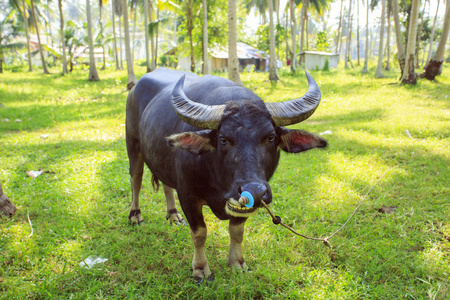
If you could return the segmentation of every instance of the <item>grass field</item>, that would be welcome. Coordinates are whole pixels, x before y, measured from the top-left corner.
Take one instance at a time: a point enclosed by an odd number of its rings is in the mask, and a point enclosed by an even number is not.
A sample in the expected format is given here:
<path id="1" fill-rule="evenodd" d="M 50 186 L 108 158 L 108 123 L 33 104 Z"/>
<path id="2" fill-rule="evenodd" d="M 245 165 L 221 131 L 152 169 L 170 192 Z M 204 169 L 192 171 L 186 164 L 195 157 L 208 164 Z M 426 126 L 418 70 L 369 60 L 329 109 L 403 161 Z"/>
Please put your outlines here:
<path id="1" fill-rule="evenodd" d="M 283 228 L 274 226 L 264 210 L 247 221 L 244 243 L 244 257 L 252 271 L 245 273 L 230 270 L 226 263 L 229 248 L 228 223 L 217 220 L 208 208 L 204 209 L 209 230 L 206 251 L 215 280 L 198 286 L 192 281 L 190 267 L 193 251 L 188 227 L 170 225 L 165 219 L 164 193 L 152 191 L 149 172 L 145 172 L 144 185 L 141 195 L 141 208 L 145 222 L 140 226 L 131 227 L 128 223 L 129 205 L 131 201 L 124 129 L 126 72 L 100 71 L 101 82 L 89 82 L 87 72 L 79 70 L 63 77 L 55 73 L 45 76 L 39 73 L 9 72 L 0 75 L 0 108 L 0 179 L 5 193 L 19 208 L 12 218 L 0 217 L 0 299 L 331 299 L 450 299 L 450 69 L 447 64 L 437 82 L 421 80 L 417 86 L 397 85 L 398 71 L 385 72 L 386 79 L 373 79 L 374 67 L 367 76 L 356 70 L 311 71 L 321 88 L 323 101 L 312 118 L 293 127 L 316 133 L 331 131 L 328 148 L 295 155 L 282 154 L 281 162 L 271 183 L 274 197 L 272 210 L 298 231 L 311 236 L 326 236 L 340 227 L 373 185 L 380 179 L 349 224 L 331 240 L 331 249 L 318 242 L 301 239 Z M 281 101 L 300 96 L 306 91 L 306 80 L 303 74 L 292 76 L 282 70 L 280 83 L 274 88 L 266 79 L 267 74 L 241 74 L 244 84 L 268 101 Z M 93 254 L 109 259 L 102 265 L 91 269 L 80 267 L 79 263 Z M 40 168 L 47 172 L 33 180 L 26 172 Z M 393 213 L 387 214 L 377 211 L 384 205 L 398 207 Z M 137 69 L 138 78 L 144 69 Z"/>

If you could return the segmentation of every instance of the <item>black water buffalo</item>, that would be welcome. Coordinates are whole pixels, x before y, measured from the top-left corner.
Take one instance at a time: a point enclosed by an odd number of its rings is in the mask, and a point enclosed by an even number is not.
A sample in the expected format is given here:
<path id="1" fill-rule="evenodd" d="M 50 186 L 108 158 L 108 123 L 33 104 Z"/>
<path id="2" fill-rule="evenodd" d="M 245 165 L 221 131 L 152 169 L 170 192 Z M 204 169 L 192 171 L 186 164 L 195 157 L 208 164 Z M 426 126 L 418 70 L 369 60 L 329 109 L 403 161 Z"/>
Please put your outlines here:
<path id="1" fill-rule="evenodd" d="M 160 68 L 143 76 L 128 95 L 126 117 L 126 142 L 130 165 L 132 203 L 129 218 L 132 223 L 140 223 L 142 218 L 139 206 L 139 194 L 141 187 L 144 163 L 148 166 L 153 176 L 153 183 L 157 186 L 162 181 L 167 203 L 167 217 L 172 222 L 184 222 L 176 208 L 174 193 L 176 189 L 184 214 L 190 226 L 190 232 L 194 245 L 194 255 L 192 263 L 193 275 L 195 279 L 209 278 L 211 273 L 204 250 L 207 232 L 202 212 L 202 205 L 208 205 L 220 220 L 229 220 L 230 247 L 228 266 L 247 269 L 242 252 L 242 244 L 245 220 L 257 211 L 263 201 L 268 205 L 272 200 L 272 193 L 268 182 L 277 167 L 281 149 L 292 154 L 328 145 L 325 140 L 308 132 L 288 129 L 283 126 L 300 122 L 311 116 L 319 104 L 321 96 L 319 88 L 313 78 L 307 73 L 309 87 L 307 93 L 300 98 L 279 103 L 265 103 L 251 91 L 223 78 L 209 75 L 203 76 Z M 249 198 L 253 198 L 253 205 L 249 204 Z M 245 191 L 248 196 L 240 198 Z"/>

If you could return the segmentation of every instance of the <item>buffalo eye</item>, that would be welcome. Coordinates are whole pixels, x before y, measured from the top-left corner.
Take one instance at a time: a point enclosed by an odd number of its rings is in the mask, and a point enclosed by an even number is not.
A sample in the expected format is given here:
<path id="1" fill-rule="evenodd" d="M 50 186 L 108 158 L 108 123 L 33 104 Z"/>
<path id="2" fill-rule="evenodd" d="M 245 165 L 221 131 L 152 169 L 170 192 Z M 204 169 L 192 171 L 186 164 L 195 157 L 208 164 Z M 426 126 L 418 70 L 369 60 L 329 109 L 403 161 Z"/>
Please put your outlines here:
<path id="1" fill-rule="evenodd" d="M 271 134 L 271 135 L 267 137 L 267 141 L 273 143 L 276 139 L 276 135 L 275 134 Z"/>
<path id="2" fill-rule="evenodd" d="M 222 136 L 220 137 L 219 138 L 220 142 L 223 146 L 224 145 L 228 144 L 228 140 Z"/>

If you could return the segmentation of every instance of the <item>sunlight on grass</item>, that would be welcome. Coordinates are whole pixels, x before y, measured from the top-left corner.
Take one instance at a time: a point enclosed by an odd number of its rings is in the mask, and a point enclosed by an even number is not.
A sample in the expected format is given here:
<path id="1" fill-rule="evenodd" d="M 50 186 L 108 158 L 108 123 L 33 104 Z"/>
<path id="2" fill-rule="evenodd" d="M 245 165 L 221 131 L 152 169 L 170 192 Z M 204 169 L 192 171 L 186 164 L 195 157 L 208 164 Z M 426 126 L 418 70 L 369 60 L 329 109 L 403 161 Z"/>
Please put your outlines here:
<path id="1" fill-rule="evenodd" d="M 7 108 L 0 108 L 0 180 L 5 192 L 19 209 L 12 218 L 0 217 L 0 299 L 54 299 L 133 298 L 234 299 L 445 299 L 450 290 L 449 198 L 450 122 L 448 65 L 437 82 L 421 81 L 413 87 L 397 84 L 398 71 L 386 72 L 387 78 L 375 80 L 372 73 L 364 75 L 355 69 L 310 72 L 320 85 L 323 100 L 314 115 L 306 121 L 289 127 L 318 134 L 328 131 L 329 148 L 296 154 L 282 153 L 279 167 L 270 183 L 273 195 L 272 210 L 297 231 L 315 237 L 325 237 L 341 226 L 371 187 L 387 171 L 348 225 L 331 240 L 331 249 L 316 241 L 305 240 L 272 223 L 270 216 L 262 209 L 246 222 L 243 253 L 252 272 L 244 273 L 227 268 L 229 245 L 228 222 L 219 221 L 208 207 L 204 209 L 208 232 L 206 252 L 216 282 L 196 286 L 190 278 L 193 247 L 188 227 L 168 225 L 163 191 L 153 192 L 150 172 L 145 170 L 140 202 L 144 224 L 132 227 L 127 223 L 131 196 L 125 140 L 126 71 L 104 71 L 99 82 L 87 82 L 87 71 L 77 70 L 63 77 L 55 74 L 48 76 L 36 73 L 7 73 L 0 82 L 1 103 Z M 241 78 L 245 85 L 267 101 L 282 101 L 302 96 L 307 90 L 306 76 L 301 72 L 293 76 L 286 68 L 280 71 L 281 81 L 274 87 L 267 79 L 267 73 L 244 73 Z M 91 270 L 78 267 L 78 263 L 91 255 L 101 255 L 109 260 L 102 266 Z M 48 171 L 35 179 L 28 177 L 25 172 L 40 169 Z M 392 214 L 379 213 L 382 205 L 398 207 Z M 144 75 L 145 67 L 138 66 L 137 75 Z M 33 227 L 33 237 L 27 218 L 29 214 Z"/>

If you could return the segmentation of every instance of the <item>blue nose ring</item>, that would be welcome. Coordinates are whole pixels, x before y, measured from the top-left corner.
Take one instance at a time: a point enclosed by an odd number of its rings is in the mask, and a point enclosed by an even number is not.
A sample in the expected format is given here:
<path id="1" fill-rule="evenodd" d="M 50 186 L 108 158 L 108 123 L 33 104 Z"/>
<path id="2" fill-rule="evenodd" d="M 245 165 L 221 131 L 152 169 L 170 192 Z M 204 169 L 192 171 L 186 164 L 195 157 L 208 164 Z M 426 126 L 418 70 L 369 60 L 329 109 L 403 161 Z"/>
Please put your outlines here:
<path id="1" fill-rule="evenodd" d="M 251 193 L 247 191 L 243 191 L 240 196 L 242 197 L 246 197 L 247 198 L 249 202 L 246 204 L 245 205 L 245 206 L 250 208 L 254 206 L 254 199 Z"/>

